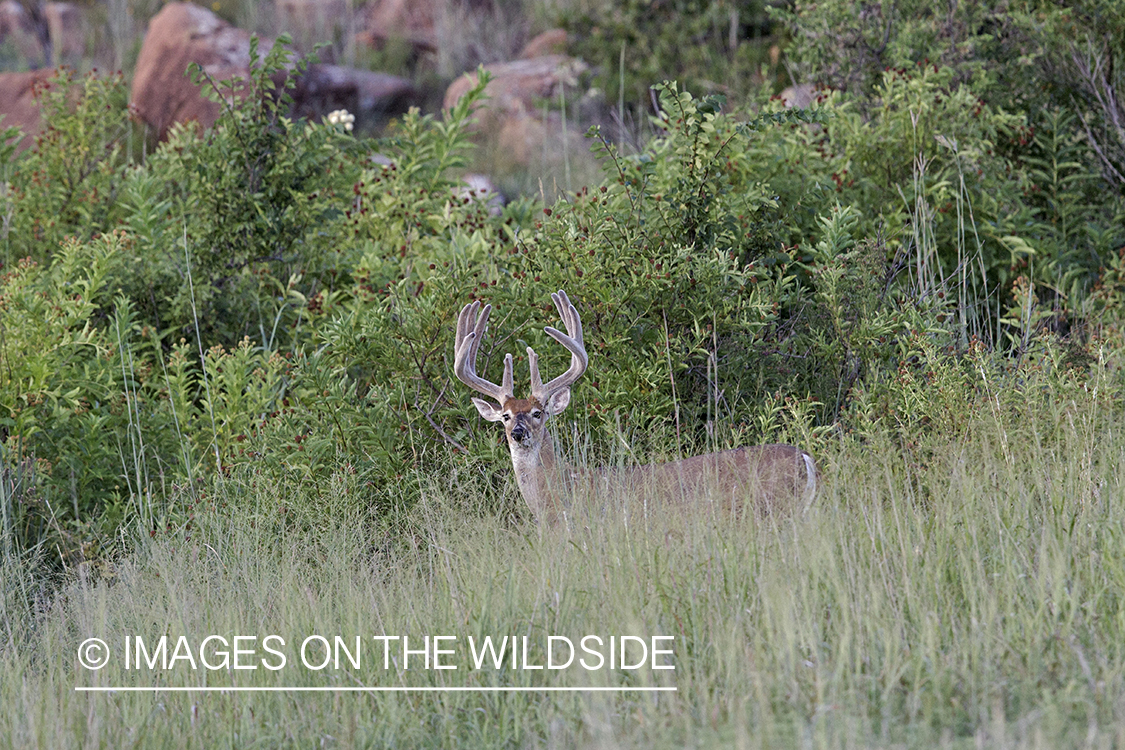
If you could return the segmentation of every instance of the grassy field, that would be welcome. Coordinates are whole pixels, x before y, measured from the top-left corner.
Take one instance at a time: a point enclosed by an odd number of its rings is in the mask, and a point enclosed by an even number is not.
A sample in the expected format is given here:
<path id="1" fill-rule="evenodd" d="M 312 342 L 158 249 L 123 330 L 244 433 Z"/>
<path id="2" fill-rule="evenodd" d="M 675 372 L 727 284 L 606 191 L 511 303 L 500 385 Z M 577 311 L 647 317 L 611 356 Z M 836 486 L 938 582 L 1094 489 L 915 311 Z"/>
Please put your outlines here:
<path id="1" fill-rule="evenodd" d="M 0 748 L 126 747 L 1125 748 L 1125 320 L 1125 153 L 1120 34 L 1084 39 L 1088 29 L 1125 28 L 1117 3 L 964 2 L 937 16 L 925 3 L 893 3 L 859 16 L 845 0 L 734 14 L 762 3 L 523 3 L 459 11 L 458 35 L 486 25 L 491 46 L 443 48 L 444 61 L 400 62 L 420 86 L 517 50 L 531 31 L 562 21 L 589 70 L 544 103 L 542 165 L 513 173 L 512 154 L 471 148 L 473 93 L 440 116 L 410 112 L 376 139 L 325 121 L 290 119 L 276 84 L 296 62 L 281 46 L 265 56 L 207 134 L 185 128 L 151 150 L 140 142 L 124 77 L 63 74 L 40 93 L 47 130 L 18 155 L 13 132 L 0 130 Z M 494 426 L 478 419 L 453 371 L 454 320 L 476 299 L 496 308 L 487 348 L 493 374 L 503 352 L 539 346 L 546 371 L 562 371 L 566 349 L 549 344 L 550 292 L 570 293 L 582 315 L 591 369 L 554 425 L 574 464 L 621 463 L 755 441 L 794 443 L 818 457 L 822 488 L 803 511 L 732 519 L 705 507 L 673 515 L 617 488 L 572 507 L 563 528 L 531 522 Z M 132 33 L 157 10 L 115 0 L 109 9 L 113 60 L 129 68 Z M 488 174 L 515 199 L 498 212 L 462 192 L 461 176 L 493 162 Z M 772 92 L 780 71 L 819 86 L 814 109 L 786 109 Z M 212 5 L 225 17 L 256 28 L 256 2 Z M 577 130 L 597 121 L 606 127 L 587 141 Z"/>
<path id="2" fill-rule="evenodd" d="M 34 622 L 20 615 L 21 567 L 4 566 L 5 623 L 13 641 L 0 651 L 0 736 L 13 747 L 351 747 L 356 746 L 581 747 L 1120 747 L 1125 741 L 1125 503 L 1120 478 L 1125 442 L 1116 419 L 1070 404 L 1015 427 L 988 421 L 974 424 L 962 438 L 901 458 L 903 450 L 849 442 L 820 457 L 825 487 L 812 510 L 799 517 L 729 522 L 698 516 L 670 521 L 683 535 L 665 535 L 669 523 L 615 513 L 570 532 L 542 531 L 493 511 L 498 500 L 464 495 L 453 472 L 435 476 L 424 500 L 392 524 L 341 509 L 350 481 L 341 474 L 326 496 L 295 502 L 283 490 L 231 479 L 197 516 L 198 528 L 148 539 L 111 571 L 85 570 L 42 606 Z M 625 670 L 473 668 L 467 638 L 528 636 L 528 665 L 544 664 L 547 636 L 587 636 L 671 636 L 673 670 Z M 196 686 L 327 687 L 599 686 L 676 688 L 676 692 L 75 692 L 75 686 Z M 239 662 L 256 670 L 192 668 L 184 654 L 166 669 L 124 669 L 124 638 L 143 637 L 149 650 L 166 633 L 169 657 L 180 635 L 196 660 L 205 636 L 257 636 Z M 362 641 L 362 664 L 312 670 L 299 661 L 299 642 L 312 634 Z M 456 670 L 426 669 L 416 653 L 405 671 L 396 644 L 386 670 L 380 636 L 452 636 L 441 659 Z M 75 659 L 80 641 L 97 636 L 108 643 L 114 658 L 100 671 L 85 670 Z M 286 666 L 262 647 L 268 633 L 285 639 Z M 306 656 L 314 666 L 326 657 L 322 644 L 311 643 Z"/>

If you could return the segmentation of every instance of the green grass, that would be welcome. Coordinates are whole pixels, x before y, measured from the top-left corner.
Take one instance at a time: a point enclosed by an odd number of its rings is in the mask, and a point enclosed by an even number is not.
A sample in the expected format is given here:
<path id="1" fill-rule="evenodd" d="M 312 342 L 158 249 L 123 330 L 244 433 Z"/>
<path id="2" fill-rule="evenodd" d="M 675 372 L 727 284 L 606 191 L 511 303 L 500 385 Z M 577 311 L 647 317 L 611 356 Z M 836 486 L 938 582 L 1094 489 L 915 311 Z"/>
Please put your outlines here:
<path id="1" fill-rule="evenodd" d="M 84 571 L 29 617 L 19 615 L 13 565 L 4 569 L 5 621 L 12 638 L 0 651 L 0 736 L 14 747 L 351 747 L 355 746 L 582 747 L 1111 747 L 1125 744 L 1125 502 L 1120 477 L 1125 441 L 1115 417 L 1070 404 L 1014 425 L 984 421 L 953 440 L 911 453 L 848 441 L 820 456 L 825 487 L 815 507 L 801 517 L 719 522 L 700 516 L 673 520 L 683 537 L 665 537 L 666 525 L 640 517 L 610 518 L 568 534 L 517 523 L 493 511 L 497 499 L 465 495 L 452 471 L 436 474 L 420 503 L 391 521 L 344 509 L 357 491 L 342 474 L 322 496 L 292 497 L 279 488 L 229 480 L 192 530 L 147 538 L 112 571 Z M 548 635 L 674 635 L 674 672 L 471 670 L 464 641 L 490 634 L 527 636 L 541 646 Z M 281 671 L 123 670 L 119 658 L 95 674 L 76 665 L 79 642 L 97 635 L 119 652 L 126 634 L 154 640 L 164 633 L 198 644 L 206 635 L 283 635 L 290 662 Z M 82 694 L 75 685 L 263 686 L 668 685 L 675 693 L 157 693 Z M 370 635 L 457 635 L 457 671 L 385 671 Z M 297 641 L 313 634 L 365 638 L 362 669 L 310 671 L 296 663 Z"/>

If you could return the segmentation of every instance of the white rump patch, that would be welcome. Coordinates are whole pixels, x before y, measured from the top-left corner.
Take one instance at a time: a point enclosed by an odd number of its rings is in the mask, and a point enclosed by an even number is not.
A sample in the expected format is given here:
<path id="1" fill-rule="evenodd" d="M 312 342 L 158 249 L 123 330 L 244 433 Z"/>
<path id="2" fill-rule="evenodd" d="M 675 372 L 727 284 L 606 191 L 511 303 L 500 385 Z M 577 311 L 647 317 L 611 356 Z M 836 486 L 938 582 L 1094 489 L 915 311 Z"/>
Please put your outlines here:
<path id="1" fill-rule="evenodd" d="M 807 474 L 807 484 L 805 494 L 806 500 L 811 500 L 815 494 L 817 487 L 815 462 L 811 456 L 807 453 L 801 453 L 805 463 Z"/>

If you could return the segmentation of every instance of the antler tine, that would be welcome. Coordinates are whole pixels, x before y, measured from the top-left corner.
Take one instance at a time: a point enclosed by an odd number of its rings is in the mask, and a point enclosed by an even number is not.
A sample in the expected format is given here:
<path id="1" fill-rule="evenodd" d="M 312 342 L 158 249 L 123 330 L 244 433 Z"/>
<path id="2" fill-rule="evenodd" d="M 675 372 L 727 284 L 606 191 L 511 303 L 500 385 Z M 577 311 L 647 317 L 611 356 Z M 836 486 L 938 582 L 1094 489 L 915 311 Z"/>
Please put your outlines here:
<path id="1" fill-rule="evenodd" d="M 456 341 L 460 342 L 468 337 L 472 340 L 472 345 L 468 355 L 469 362 L 474 372 L 478 352 L 487 328 L 489 316 L 492 309 L 491 305 L 487 305 L 480 311 L 481 301 L 476 301 L 464 307 L 458 319 L 458 335 Z"/>
<path id="2" fill-rule="evenodd" d="M 580 316 L 564 291 L 560 290 L 550 295 L 563 321 L 569 335 L 565 334 L 550 326 L 544 328 L 546 333 L 565 347 L 572 354 L 570 366 L 566 372 L 544 385 L 541 382 L 538 366 L 538 358 L 529 346 L 528 351 L 531 374 L 532 394 L 543 403 L 554 393 L 570 386 L 580 378 L 587 368 L 588 356 L 584 348 L 582 326 Z"/>
<path id="3" fill-rule="evenodd" d="M 553 301 L 563 321 L 569 335 L 584 349 L 581 319 L 576 309 L 562 289 L 551 295 Z"/>
<path id="4" fill-rule="evenodd" d="M 542 384 L 538 367 L 538 354 L 529 346 L 526 350 L 528 355 L 530 374 L 530 390 L 533 395 L 539 394 L 542 390 Z"/>
<path id="5" fill-rule="evenodd" d="M 476 375 L 476 364 L 477 354 L 487 326 L 491 305 L 487 305 L 481 310 L 479 300 L 464 306 L 458 317 L 455 345 L 455 358 L 454 371 L 459 380 L 478 392 L 491 397 L 502 405 L 514 395 L 512 369 L 512 358 L 510 354 L 506 355 L 502 384 L 498 385 Z"/>

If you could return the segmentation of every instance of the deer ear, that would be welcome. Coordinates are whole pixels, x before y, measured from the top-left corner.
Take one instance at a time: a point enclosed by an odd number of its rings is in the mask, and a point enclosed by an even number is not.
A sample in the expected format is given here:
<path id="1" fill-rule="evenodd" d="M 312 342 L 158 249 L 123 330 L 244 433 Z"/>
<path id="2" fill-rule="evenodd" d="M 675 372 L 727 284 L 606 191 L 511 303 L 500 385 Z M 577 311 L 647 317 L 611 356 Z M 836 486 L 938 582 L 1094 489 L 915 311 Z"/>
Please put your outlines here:
<path id="1" fill-rule="evenodd" d="M 571 393 L 570 388 L 565 388 L 550 395 L 546 406 L 546 410 L 549 415 L 557 415 L 566 409 L 570 401 Z"/>
<path id="2" fill-rule="evenodd" d="M 471 400 L 481 416 L 485 419 L 492 422 L 497 422 L 502 420 L 502 409 L 499 407 L 487 401 L 473 397 Z"/>

